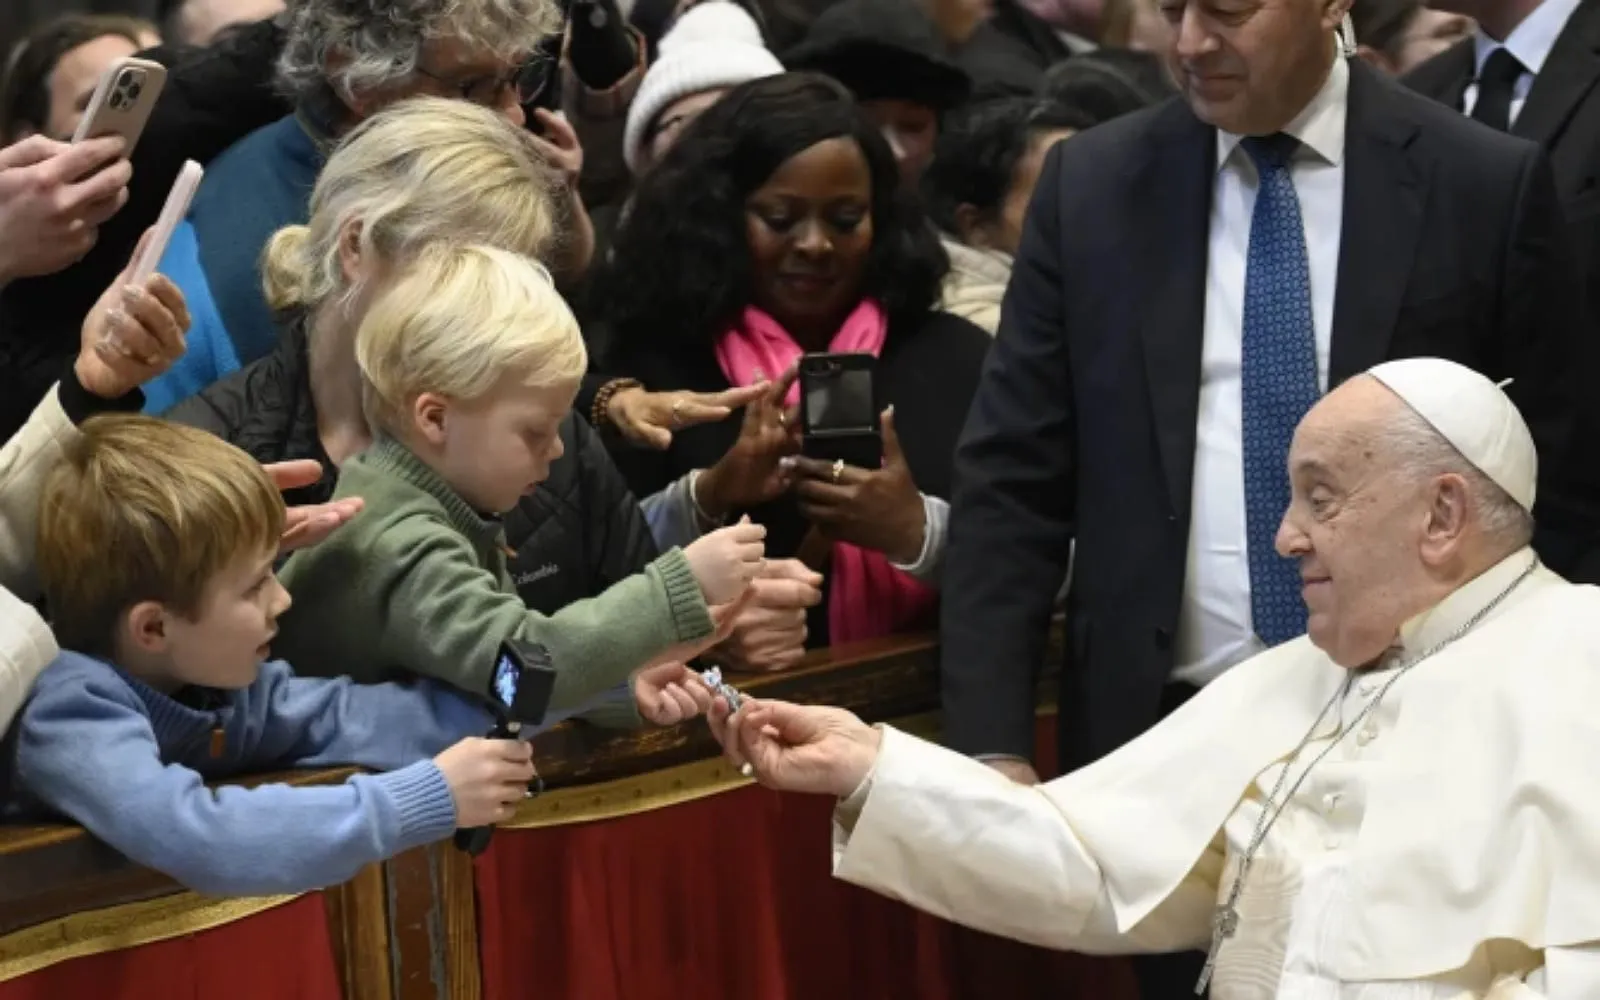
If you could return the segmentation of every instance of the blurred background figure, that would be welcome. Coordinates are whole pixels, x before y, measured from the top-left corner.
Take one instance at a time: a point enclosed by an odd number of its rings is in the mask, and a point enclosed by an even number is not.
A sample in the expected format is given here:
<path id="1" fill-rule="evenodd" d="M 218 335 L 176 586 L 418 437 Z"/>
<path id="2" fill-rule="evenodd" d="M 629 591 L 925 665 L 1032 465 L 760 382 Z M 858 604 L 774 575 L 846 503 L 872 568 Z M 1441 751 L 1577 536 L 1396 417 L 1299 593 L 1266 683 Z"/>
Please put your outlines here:
<path id="1" fill-rule="evenodd" d="M 623 140 L 623 156 L 634 176 L 642 174 L 661 158 L 679 133 L 698 115 L 738 84 L 783 72 L 783 64 L 764 46 L 758 25 L 745 8 L 725 0 L 714 0 L 696 5 L 680 17 L 661 42 L 657 59 L 649 68 L 628 111 Z"/>
<path id="2" fill-rule="evenodd" d="M 933 161 L 922 180 L 922 191 L 930 217 L 938 227 L 952 266 L 945 280 L 942 309 L 970 321 L 992 335 L 998 330 L 1001 303 L 1021 236 L 1023 221 L 1045 158 L 1056 143 L 1097 122 L 1088 114 L 1047 101 L 1025 98 L 1006 98 L 968 107 L 952 115 L 940 137 Z"/>
<path id="3" fill-rule="evenodd" d="M 1159 57 L 1153 54 L 1123 49 L 1102 48 L 1058 63 L 1046 72 L 1041 87 L 1042 94 L 1055 104 L 1083 112 L 1097 124 L 1160 102 L 1176 93 L 1172 78 Z"/>
<path id="4" fill-rule="evenodd" d="M 1475 28 L 1472 19 L 1461 14 L 1436 10 L 1411 0 L 1355 0 L 1350 10 L 1358 45 L 1358 55 L 1372 65 L 1391 75 L 1403 74 L 1470 36 Z"/>
<path id="5" fill-rule="evenodd" d="M 170 0 L 164 17 L 165 35 L 172 41 L 191 46 L 206 46 L 211 44 L 226 30 L 267 19 L 281 13 L 285 8 L 284 0 Z"/>
<path id="6" fill-rule="evenodd" d="M 103 72 L 115 61 L 162 42 L 154 23 L 128 16 L 73 14 L 60 17 L 34 28 L 9 55 L 0 84 L 0 146 L 38 132 L 64 141 L 72 136 Z"/>
<path id="7" fill-rule="evenodd" d="M 784 64 L 791 70 L 822 73 L 844 84 L 884 134 L 900 166 L 903 180 L 913 187 L 932 157 L 942 115 L 964 103 L 972 93 L 973 80 L 948 56 L 945 43 L 925 14 L 910 0 L 844 0 L 825 11 L 812 26 L 803 42 L 784 55 Z"/>

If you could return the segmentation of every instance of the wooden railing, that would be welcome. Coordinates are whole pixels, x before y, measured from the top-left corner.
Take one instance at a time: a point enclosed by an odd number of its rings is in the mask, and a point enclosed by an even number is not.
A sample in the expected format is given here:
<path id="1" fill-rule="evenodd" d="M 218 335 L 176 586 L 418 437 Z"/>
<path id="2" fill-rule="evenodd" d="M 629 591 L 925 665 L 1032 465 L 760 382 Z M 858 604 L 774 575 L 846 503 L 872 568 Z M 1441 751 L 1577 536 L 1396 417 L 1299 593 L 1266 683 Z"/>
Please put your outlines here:
<path id="1" fill-rule="evenodd" d="M 471 862 L 447 843 L 413 851 L 364 870 L 356 879 L 325 893 L 331 935 L 348 999 L 369 1000 L 478 996 Z M 0 826 L 0 936 L 70 915 L 184 892 L 171 878 L 128 861 L 77 826 Z M 790 672 L 732 677 L 741 689 L 757 696 L 846 707 L 869 721 L 903 718 L 939 709 L 937 643 L 929 636 L 905 636 L 818 651 Z M 548 790 L 579 787 L 643 774 L 715 756 L 719 752 L 702 719 L 674 727 L 613 733 L 582 725 L 562 724 L 534 738 L 535 759 Z M 340 783 L 353 772 L 347 768 L 263 776 L 241 784 L 276 781 L 302 785 Z"/>

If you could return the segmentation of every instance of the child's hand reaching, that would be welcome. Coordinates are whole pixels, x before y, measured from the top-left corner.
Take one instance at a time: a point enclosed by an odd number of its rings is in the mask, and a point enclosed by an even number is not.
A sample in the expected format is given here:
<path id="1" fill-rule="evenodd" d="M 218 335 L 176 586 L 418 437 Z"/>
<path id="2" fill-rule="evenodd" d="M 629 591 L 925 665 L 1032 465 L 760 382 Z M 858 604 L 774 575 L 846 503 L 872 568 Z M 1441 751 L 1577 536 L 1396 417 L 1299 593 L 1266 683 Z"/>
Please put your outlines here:
<path id="1" fill-rule="evenodd" d="M 686 663 L 723 641 L 732 633 L 740 614 L 753 598 L 756 590 L 748 587 L 731 602 L 711 607 L 710 614 L 714 628 L 711 634 L 695 641 L 682 642 L 666 650 L 652 659 L 641 669 L 640 673 L 660 666 Z"/>
<path id="2" fill-rule="evenodd" d="M 727 604 L 738 598 L 761 571 L 764 564 L 765 527 L 752 523 L 746 515 L 737 524 L 723 528 L 702 537 L 685 548 L 684 553 L 699 584 L 708 605 L 717 606 Z"/>
<path id="3" fill-rule="evenodd" d="M 713 697 L 695 672 L 680 662 L 668 662 L 644 668 L 636 673 L 633 680 L 633 691 L 637 707 L 642 717 L 649 722 L 661 726 L 671 726 L 708 712 Z"/>
<path id="4" fill-rule="evenodd" d="M 532 761 L 532 746 L 519 740 L 495 740 L 470 737 L 455 744 L 434 759 L 452 793 L 456 809 L 457 826 L 463 829 L 489 826 L 512 819 L 517 805 L 528 796 L 528 786 L 538 776 Z"/>

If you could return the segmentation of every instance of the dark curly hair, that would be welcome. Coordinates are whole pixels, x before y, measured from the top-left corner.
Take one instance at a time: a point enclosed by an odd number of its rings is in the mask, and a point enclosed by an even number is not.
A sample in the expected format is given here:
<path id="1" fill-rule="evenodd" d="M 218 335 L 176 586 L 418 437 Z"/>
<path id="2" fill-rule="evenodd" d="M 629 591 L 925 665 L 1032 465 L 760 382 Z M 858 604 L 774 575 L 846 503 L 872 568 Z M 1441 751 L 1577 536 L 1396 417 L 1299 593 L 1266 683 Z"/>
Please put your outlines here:
<path id="1" fill-rule="evenodd" d="M 886 140 L 839 83 L 818 74 L 789 73 L 749 82 L 733 90 L 693 121 L 639 186 L 614 239 L 612 252 L 594 282 L 594 311 L 618 345 L 648 337 L 651 342 L 702 345 L 731 324 L 752 299 L 752 277 L 745 222 L 745 201 L 787 160 L 822 141 L 851 137 L 863 151 L 871 176 L 873 240 L 863 275 L 862 294 L 880 301 L 892 322 L 926 313 L 936 304 L 949 261 L 914 195 L 902 187 L 896 162 Z"/>
<path id="2" fill-rule="evenodd" d="M 1012 97 L 973 104 L 952 114 L 943 124 L 935 147 L 934 158 L 922 177 L 922 192 L 931 219 L 948 233 L 958 234 L 957 215 L 960 205 L 971 204 L 990 220 L 997 215 L 1014 184 L 1018 167 L 1037 133 L 1066 129 L 1081 131 L 1097 123 L 1091 114 L 1036 98 Z"/>

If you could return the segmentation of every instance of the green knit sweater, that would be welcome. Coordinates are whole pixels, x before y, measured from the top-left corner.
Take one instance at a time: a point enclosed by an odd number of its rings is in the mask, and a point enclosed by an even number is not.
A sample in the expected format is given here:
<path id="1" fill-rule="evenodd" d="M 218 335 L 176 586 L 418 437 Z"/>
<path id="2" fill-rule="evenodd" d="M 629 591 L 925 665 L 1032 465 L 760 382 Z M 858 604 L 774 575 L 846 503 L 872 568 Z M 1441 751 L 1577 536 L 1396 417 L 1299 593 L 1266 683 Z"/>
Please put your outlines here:
<path id="1" fill-rule="evenodd" d="M 686 557 L 676 548 L 598 596 L 573 603 L 548 617 L 525 607 L 507 571 L 505 534 L 499 520 L 481 517 L 430 468 L 396 440 L 382 436 L 370 448 L 341 467 L 335 496 L 364 498 L 365 510 L 323 542 L 292 555 L 279 576 L 294 598 L 292 608 L 282 617 L 274 651 L 301 673 L 316 676 L 347 675 L 364 684 L 420 675 L 445 681 L 475 695 L 486 695 L 498 646 L 509 636 L 541 644 L 549 650 L 558 675 L 550 708 L 568 710 L 628 680 L 631 672 L 675 645 L 704 638 L 714 630 L 709 611 Z M 631 701 L 619 711 L 602 711 L 584 716 L 600 724 L 634 725 L 639 718 Z"/>

